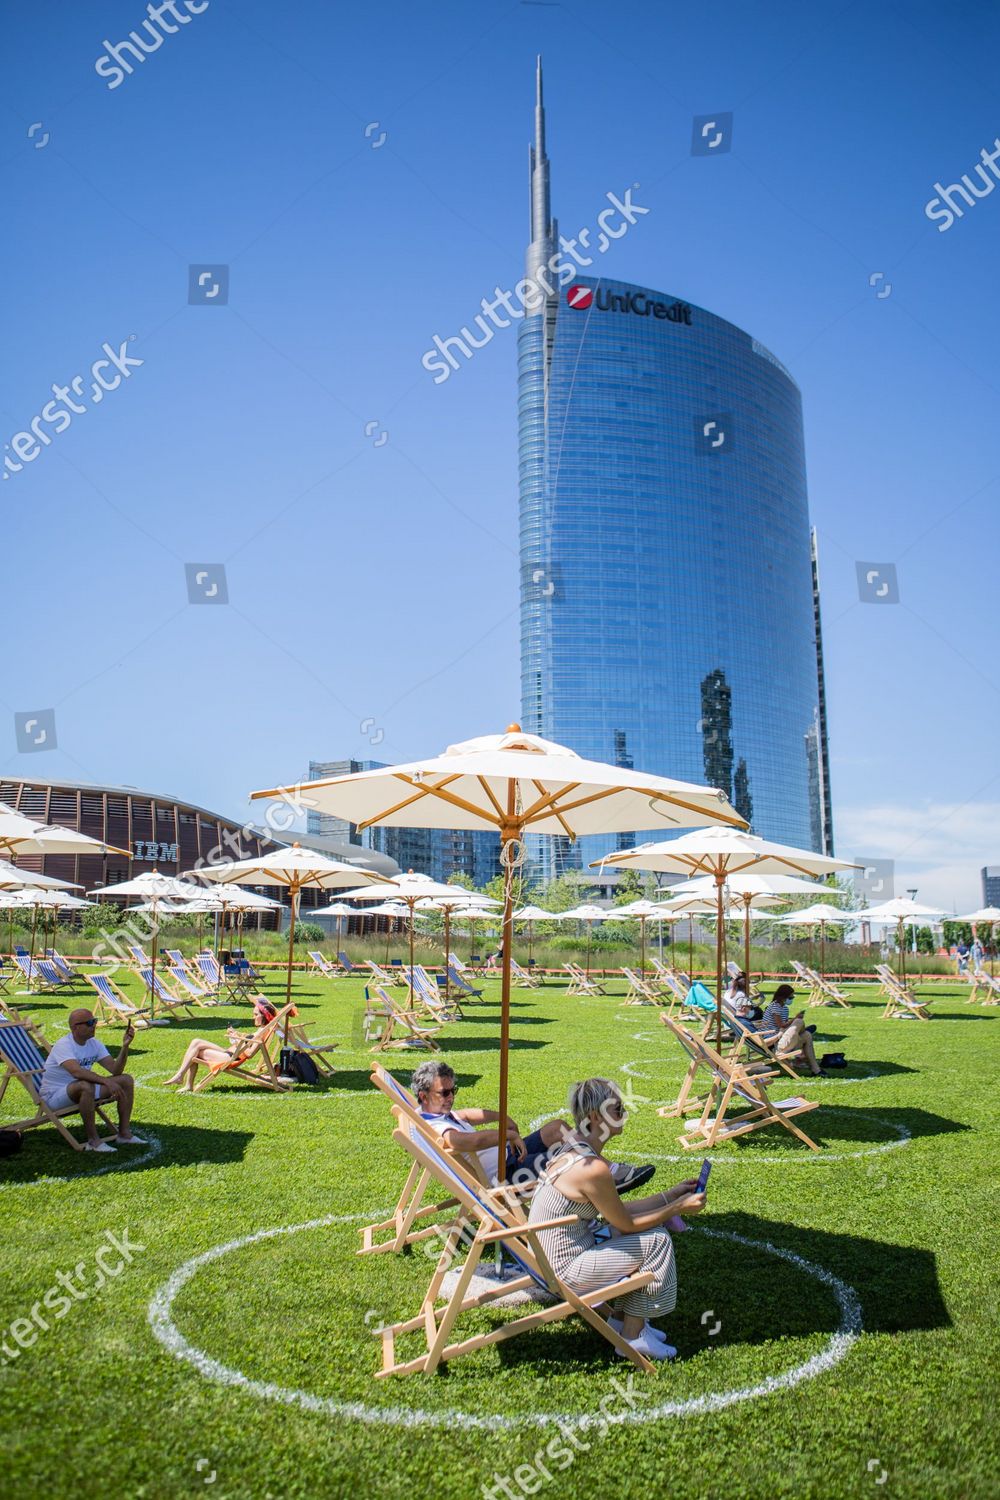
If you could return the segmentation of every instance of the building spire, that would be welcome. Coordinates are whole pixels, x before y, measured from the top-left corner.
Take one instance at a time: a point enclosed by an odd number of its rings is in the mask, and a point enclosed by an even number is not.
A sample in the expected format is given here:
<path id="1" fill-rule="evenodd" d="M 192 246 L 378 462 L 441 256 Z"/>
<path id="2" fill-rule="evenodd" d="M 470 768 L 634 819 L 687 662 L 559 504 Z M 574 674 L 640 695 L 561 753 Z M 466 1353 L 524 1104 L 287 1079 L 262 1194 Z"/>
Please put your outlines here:
<path id="1" fill-rule="evenodd" d="M 529 150 L 530 172 L 530 243 L 527 254 L 526 273 L 530 279 L 539 266 L 544 266 L 556 250 L 557 226 L 551 215 L 550 188 L 550 164 L 546 153 L 542 61 L 540 54 L 536 61 L 536 91 L 534 117 L 534 141 Z"/>

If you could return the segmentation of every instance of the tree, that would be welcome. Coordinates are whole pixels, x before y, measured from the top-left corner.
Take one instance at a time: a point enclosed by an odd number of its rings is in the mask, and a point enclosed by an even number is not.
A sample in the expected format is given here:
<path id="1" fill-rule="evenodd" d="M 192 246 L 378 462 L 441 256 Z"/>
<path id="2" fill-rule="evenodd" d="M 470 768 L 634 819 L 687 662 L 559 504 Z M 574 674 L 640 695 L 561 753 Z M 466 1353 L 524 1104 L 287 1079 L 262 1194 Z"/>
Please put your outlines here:
<path id="1" fill-rule="evenodd" d="M 466 873 L 456 870 L 451 873 L 446 882 L 449 885 L 453 885 L 469 891 L 475 891 L 476 888 L 471 878 Z"/>
<path id="2" fill-rule="evenodd" d="M 615 887 L 613 902 L 614 906 L 625 905 L 642 897 L 644 893 L 643 882 L 638 871 L 627 867 L 620 870 L 619 877 Z"/>

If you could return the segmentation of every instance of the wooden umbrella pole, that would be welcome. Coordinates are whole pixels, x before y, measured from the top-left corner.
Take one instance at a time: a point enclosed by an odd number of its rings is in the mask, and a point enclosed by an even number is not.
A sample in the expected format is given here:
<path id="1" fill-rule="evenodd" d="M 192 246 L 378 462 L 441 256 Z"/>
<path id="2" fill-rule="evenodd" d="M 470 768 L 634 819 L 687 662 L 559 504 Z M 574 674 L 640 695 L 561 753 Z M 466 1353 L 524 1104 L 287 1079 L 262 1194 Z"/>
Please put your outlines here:
<path id="1" fill-rule="evenodd" d="M 821 978 L 825 978 L 825 923 L 821 920 L 819 924 L 820 930 L 820 950 Z"/>
<path id="2" fill-rule="evenodd" d="M 446 1004 L 450 998 L 450 920 L 451 906 L 446 904 L 444 908 L 444 939 L 445 961 L 445 998 Z"/>
<path id="3" fill-rule="evenodd" d="M 289 886 L 290 904 L 290 920 L 288 954 L 286 976 L 286 996 L 285 1003 L 287 1008 L 291 1003 L 293 956 L 293 950 L 299 888 L 294 882 Z M 286 1010 L 284 1025 L 284 1043 L 287 1048 L 289 1031 L 289 1016 Z"/>
<path id="4" fill-rule="evenodd" d="M 593 920 L 588 920 L 587 926 L 588 928 L 587 955 L 587 977 L 589 978 L 590 974 L 591 960 L 591 945 L 593 924 Z"/>
<path id="5" fill-rule="evenodd" d="M 152 950 L 150 992 L 150 1023 L 153 1024 L 154 1018 L 156 970 L 158 943 L 158 914 L 157 905 L 154 898 L 152 937 Z"/>
<path id="6" fill-rule="evenodd" d="M 505 873 L 502 930 L 500 1059 L 499 1076 L 498 1164 L 497 1169 L 498 1183 L 503 1184 L 506 1179 L 506 1143 L 507 1135 L 510 1020 L 511 966 L 513 931 L 513 888 L 514 862 L 519 842 L 519 829 L 514 819 L 515 782 L 509 781 L 508 788 L 507 822 L 501 827 L 501 864 Z"/>
<path id="7" fill-rule="evenodd" d="M 415 915 L 415 898 L 410 897 L 407 902 L 409 909 L 409 956 L 410 988 L 411 1004 L 414 991 L 414 937 Z"/>
<path id="8" fill-rule="evenodd" d="M 33 980 L 34 974 L 34 959 L 37 925 L 38 907 L 36 903 L 32 909 L 33 912 L 29 962 L 28 979 L 29 990 Z"/>
<path id="9" fill-rule="evenodd" d="M 640 977 L 644 980 L 645 964 L 645 949 L 646 927 L 646 917 L 640 917 L 641 946 L 640 971 Z"/>
<path id="10" fill-rule="evenodd" d="M 722 1011 L 721 1007 L 722 991 L 724 924 L 723 907 L 723 888 L 725 881 L 725 872 L 721 871 L 715 874 L 717 890 L 717 926 L 716 949 L 716 1047 L 721 1053 L 722 1045 Z"/>
<path id="11" fill-rule="evenodd" d="M 689 914 L 689 980 L 692 985 L 694 981 L 693 960 L 693 914 Z"/>
<path id="12" fill-rule="evenodd" d="M 898 924 L 898 941 L 901 985 L 905 989 L 906 983 L 905 929 L 904 921 L 901 917 Z"/>
<path id="13" fill-rule="evenodd" d="M 750 931 L 750 912 L 752 897 L 747 894 L 744 898 L 745 911 L 744 916 L 744 970 L 747 996 L 749 999 L 750 983 L 750 956 L 751 952 Z"/>

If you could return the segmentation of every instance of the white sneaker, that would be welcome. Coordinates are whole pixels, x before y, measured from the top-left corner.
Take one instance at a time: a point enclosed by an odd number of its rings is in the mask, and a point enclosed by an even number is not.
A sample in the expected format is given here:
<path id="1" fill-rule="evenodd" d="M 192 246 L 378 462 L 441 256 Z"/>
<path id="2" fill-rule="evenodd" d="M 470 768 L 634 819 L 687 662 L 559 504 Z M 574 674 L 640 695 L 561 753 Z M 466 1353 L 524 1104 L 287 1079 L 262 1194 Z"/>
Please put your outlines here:
<path id="1" fill-rule="evenodd" d="M 656 1361 L 671 1360 L 676 1357 L 677 1350 L 665 1342 L 648 1336 L 645 1331 L 635 1339 L 625 1340 L 633 1350 L 651 1360 Z M 619 1358 L 628 1358 L 625 1354 L 616 1349 Z"/>
<path id="2" fill-rule="evenodd" d="M 113 1139 L 116 1145 L 131 1146 L 135 1145 L 139 1146 L 148 1144 L 147 1139 L 135 1134 L 126 1138 L 120 1135 L 116 1135 Z"/>
<path id="3" fill-rule="evenodd" d="M 114 1154 L 116 1148 L 105 1140 L 91 1141 L 88 1140 L 85 1145 L 85 1150 L 96 1153 Z"/>
<path id="4" fill-rule="evenodd" d="M 666 1339 L 664 1334 L 647 1320 L 640 1336 L 646 1338 L 651 1338 L 666 1344 Z M 618 1335 L 623 1335 L 623 1319 L 611 1317 L 607 1320 L 609 1324 Z"/>

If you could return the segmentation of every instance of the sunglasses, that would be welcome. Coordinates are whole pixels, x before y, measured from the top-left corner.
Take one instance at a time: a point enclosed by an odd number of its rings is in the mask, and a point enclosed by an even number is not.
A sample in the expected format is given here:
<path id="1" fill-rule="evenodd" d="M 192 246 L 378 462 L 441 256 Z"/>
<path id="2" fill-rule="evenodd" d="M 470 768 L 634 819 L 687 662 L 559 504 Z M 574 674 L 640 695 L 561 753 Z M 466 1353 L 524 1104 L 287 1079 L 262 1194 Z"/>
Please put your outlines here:
<path id="1" fill-rule="evenodd" d="M 89 1018 L 73 1024 L 84 1026 L 89 1028 L 92 1027 L 96 1027 L 97 1023 L 97 1018 Z"/>
<path id="2" fill-rule="evenodd" d="M 457 1086 L 454 1085 L 450 1087 L 439 1087 L 438 1092 L 442 1097 L 454 1097 L 458 1090 Z"/>

